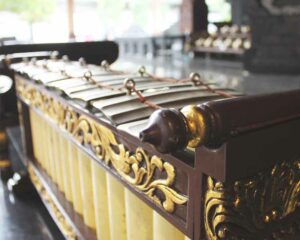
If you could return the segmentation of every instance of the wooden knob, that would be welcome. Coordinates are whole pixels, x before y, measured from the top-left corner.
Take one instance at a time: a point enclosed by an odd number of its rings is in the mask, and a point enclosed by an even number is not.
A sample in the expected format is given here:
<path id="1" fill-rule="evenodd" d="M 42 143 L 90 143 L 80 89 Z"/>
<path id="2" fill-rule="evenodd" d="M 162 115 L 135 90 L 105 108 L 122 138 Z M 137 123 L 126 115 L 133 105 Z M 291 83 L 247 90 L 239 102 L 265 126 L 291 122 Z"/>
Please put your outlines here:
<path id="1" fill-rule="evenodd" d="M 187 106 L 180 111 L 173 109 L 163 109 L 155 111 L 150 117 L 148 125 L 145 129 L 140 132 L 140 138 L 143 142 L 147 142 L 155 146 L 158 151 L 165 153 L 175 152 L 175 151 L 184 149 L 188 146 L 194 148 L 199 146 L 205 143 L 209 136 L 209 127 L 208 121 L 209 117 L 205 111 L 201 107 L 197 106 Z"/>
<path id="2" fill-rule="evenodd" d="M 145 129 L 140 132 L 140 137 L 141 141 L 150 143 L 154 145 L 159 152 L 166 153 L 172 152 L 185 148 L 188 142 L 188 131 L 184 116 L 178 111 L 174 109 L 161 109 L 154 112 L 150 117 L 148 125 Z"/>

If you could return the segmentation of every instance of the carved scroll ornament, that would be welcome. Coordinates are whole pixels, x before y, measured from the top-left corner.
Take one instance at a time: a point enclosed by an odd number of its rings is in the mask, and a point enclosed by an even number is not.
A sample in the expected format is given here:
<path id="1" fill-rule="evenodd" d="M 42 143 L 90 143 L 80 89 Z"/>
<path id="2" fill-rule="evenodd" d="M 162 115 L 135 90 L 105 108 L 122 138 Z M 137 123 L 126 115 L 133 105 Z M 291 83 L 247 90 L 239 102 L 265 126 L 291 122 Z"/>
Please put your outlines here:
<path id="1" fill-rule="evenodd" d="M 175 167 L 156 156 L 150 156 L 141 148 L 137 148 L 134 153 L 127 150 L 124 145 L 119 143 L 112 131 L 88 117 L 79 114 L 71 108 L 64 105 L 39 91 L 34 87 L 26 84 L 21 81 L 17 81 L 17 92 L 22 98 L 32 106 L 40 110 L 53 121 L 70 134 L 82 145 L 88 148 L 104 163 L 115 170 L 122 179 L 147 196 L 154 202 L 168 212 L 171 213 L 175 210 L 175 205 L 183 205 L 187 203 L 188 197 L 175 191 L 172 187 L 176 177 Z M 155 177 L 154 174 L 167 176 L 160 178 Z"/>
<path id="2" fill-rule="evenodd" d="M 295 211 L 297 207 L 300 207 L 300 160 L 291 163 L 285 162 L 276 166 L 269 173 L 262 173 L 251 179 L 243 181 L 238 181 L 231 185 L 227 186 L 210 178 L 207 179 L 207 191 L 205 197 L 205 214 L 204 219 L 207 238 L 212 240 L 227 239 L 251 239 L 256 233 L 265 228 L 268 223 L 280 220 Z"/>

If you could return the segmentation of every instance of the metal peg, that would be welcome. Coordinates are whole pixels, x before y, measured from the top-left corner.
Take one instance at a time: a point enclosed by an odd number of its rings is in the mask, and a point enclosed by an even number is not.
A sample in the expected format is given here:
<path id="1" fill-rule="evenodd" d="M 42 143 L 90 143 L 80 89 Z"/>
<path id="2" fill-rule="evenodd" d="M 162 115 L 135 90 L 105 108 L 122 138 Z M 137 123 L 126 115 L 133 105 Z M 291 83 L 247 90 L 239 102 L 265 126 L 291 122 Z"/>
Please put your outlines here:
<path id="1" fill-rule="evenodd" d="M 142 78 L 146 73 L 146 69 L 145 66 L 141 66 L 138 71 L 138 72 Z"/>
<path id="2" fill-rule="evenodd" d="M 59 55 L 59 52 L 58 51 L 55 51 L 51 52 L 50 58 L 53 60 L 57 60 Z"/>
<path id="3" fill-rule="evenodd" d="M 84 73 L 84 77 L 86 80 L 90 80 L 92 77 L 92 72 L 90 71 L 88 71 Z"/>
<path id="4" fill-rule="evenodd" d="M 130 78 L 126 78 L 124 81 L 124 86 L 127 90 L 127 94 L 130 95 L 131 95 L 133 91 L 135 88 L 136 83 L 135 82 L 134 80 Z"/>
<path id="5" fill-rule="evenodd" d="M 67 55 L 63 55 L 62 57 L 62 61 L 65 62 L 69 62 L 69 57 Z"/>
<path id="6" fill-rule="evenodd" d="M 203 85 L 203 82 L 201 81 L 201 77 L 199 73 L 192 72 L 189 77 L 191 81 L 194 85 L 195 86 L 199 86 Z"/>
<path id="7" fill-rule="evenodd" d="M 109 70 L 110 66 L 109 62 L 107 60 L 103 60 L 101 63 L 101 67 L 105 69 L 105 70 Z"/>
<path id="8" fill-rule="evenodd" d="M 85 66 L 86 65 L 86 61 L 82 56 L 81 59 L 80 57 L 78 61 L 80 65 L 81 66 Z"/>

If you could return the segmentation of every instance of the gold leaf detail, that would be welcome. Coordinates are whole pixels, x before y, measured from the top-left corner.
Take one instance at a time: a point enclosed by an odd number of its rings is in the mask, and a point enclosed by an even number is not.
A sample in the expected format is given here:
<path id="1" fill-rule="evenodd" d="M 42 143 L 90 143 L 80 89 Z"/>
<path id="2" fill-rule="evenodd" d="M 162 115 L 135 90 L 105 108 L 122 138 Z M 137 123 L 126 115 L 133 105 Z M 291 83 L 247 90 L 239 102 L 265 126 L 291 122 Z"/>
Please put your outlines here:
<path id="1" fill-rule="evenodd" d="M 63 129 L 73 136 L 76 141 L 91 151 L 102 161 L 108 166 L 112 167 L 122 179 L 133 186 L 137 190 L 143 193 L 155 203 L 170 213 L 174 212 L 176 205 L 183 205 L 187 203 L 188 197 L 175 191 L 172 186 L 175 181 L 176 175 L 175 169 L 170 163 L 166 162 L 154 155 L 150 157 L 142 148 L 137 148 L 133 154 L 126 149 L 124 145 L 119 143 L 111 130 L 89 118 L 76 112 L 71 108 L 65 106 L 52 98 L 45 95 L 32 86 L 27 85 L 20 80 L 17 83 L 17 91 L 19 96 L 25 101 L 41 111 Z M 161 175 L 166 176 L 163 178 L 156 178 Z"/>
<path id="2" fill-rule="evenodd" d="M 271 171 L 259 174 L 255 177 L 247 180 L 239 181 L 225 187 L 222 183 L 216 181 L 209 176 L 207 180 L 207 189 L 205 197 L 205 213 L 204 218 L 205 228 L 208 239 L 216 240 L 221 239 L 249 239 L 259 231 L 265 228 L 270 222 L 280 220 L 292 213 L 295 212 L 300 202 L 300 170 L 299 168 L 300 160 L 292 162 L 285 162 L 274 167 Z"/>

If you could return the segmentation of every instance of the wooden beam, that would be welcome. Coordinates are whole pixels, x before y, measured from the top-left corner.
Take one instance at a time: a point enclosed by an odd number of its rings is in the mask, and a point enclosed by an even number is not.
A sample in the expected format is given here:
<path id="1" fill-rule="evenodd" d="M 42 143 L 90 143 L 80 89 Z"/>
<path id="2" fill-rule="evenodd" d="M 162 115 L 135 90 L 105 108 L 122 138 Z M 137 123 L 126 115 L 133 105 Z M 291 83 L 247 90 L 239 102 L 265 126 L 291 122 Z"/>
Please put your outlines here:
<path id="1" fill-rule="evenodd" d="M 208 19 L 208 9 L 205 0 L 183 0 L 180 11 L 180 24 L 181 32 L 184 33 L 188 33 L 190 34 L 204 32 L 202 31 L 207 31 Z"/>
<path id="2" fill-rule="evenodd" d="M 69 40 L 75 40 L 74 25 L 74 0 L 67 0 L 68 17 L 68 32 Z"/>

